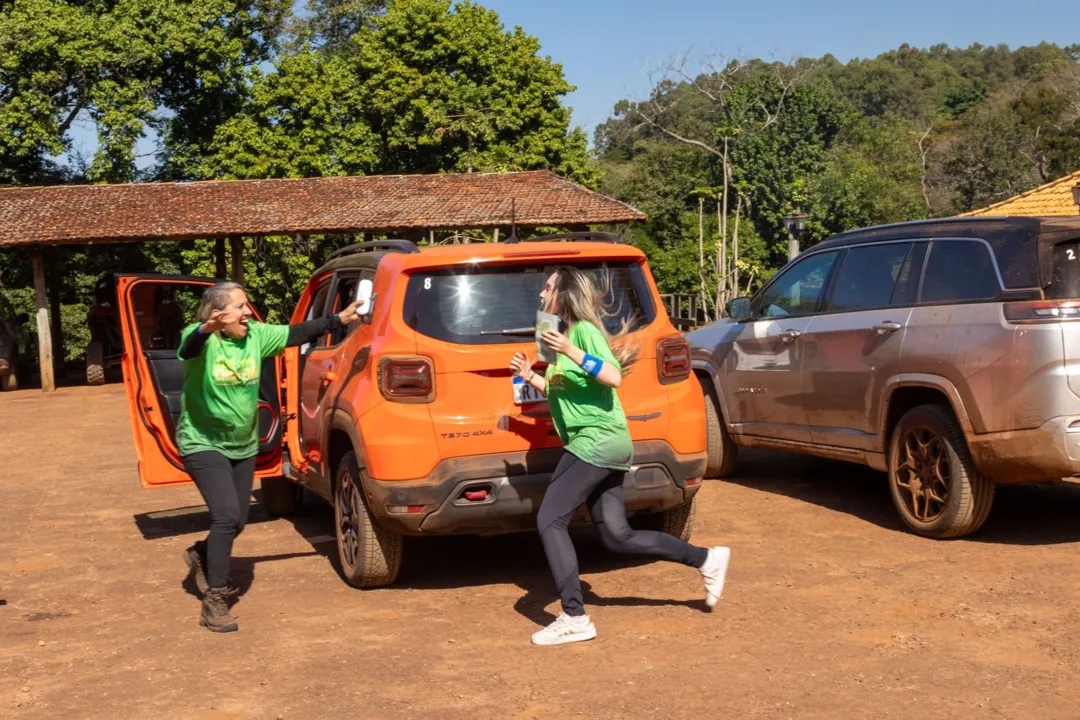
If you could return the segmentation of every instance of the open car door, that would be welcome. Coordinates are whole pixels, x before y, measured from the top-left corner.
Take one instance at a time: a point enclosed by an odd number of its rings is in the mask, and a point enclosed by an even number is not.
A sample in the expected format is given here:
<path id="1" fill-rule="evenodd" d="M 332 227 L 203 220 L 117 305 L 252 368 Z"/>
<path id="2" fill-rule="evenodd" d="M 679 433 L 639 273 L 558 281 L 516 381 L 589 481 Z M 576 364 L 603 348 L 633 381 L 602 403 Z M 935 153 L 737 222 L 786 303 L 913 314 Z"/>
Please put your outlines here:
<path id="1" fill-rule="evenodd" d="M 145 488 L 187 484 L 192 481 L 185 471 L 176 444 L 176 427 L 179 420 L 184 376 L 183 363 L 177 356 L 183 329 L 196 321 L 196 313 L 203 291 L 216 281 L 204 278 L 157 275 L 117 275 L 117 299 L 124 349 L 122 367 L 141 482 Z M 262 365 L 259 393 L 259 427 L 260 441 L 256 477 L 280 476 L 282 468 L 281 377 L 280 359 L 267 358 Z"/>

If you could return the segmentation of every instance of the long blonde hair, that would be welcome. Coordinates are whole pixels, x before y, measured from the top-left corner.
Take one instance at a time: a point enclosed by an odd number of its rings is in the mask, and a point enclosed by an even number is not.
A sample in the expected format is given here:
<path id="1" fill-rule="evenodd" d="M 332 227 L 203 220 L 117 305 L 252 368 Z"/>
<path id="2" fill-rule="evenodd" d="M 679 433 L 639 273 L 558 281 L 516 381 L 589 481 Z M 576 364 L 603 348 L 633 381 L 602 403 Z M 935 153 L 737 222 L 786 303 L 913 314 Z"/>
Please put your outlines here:
<path id="1" fill-rule="evenodd" d="M 628 341 L 626 337 L 631 330 L 631 319 L 624 319 L 618 332 L 613 335 L 606 330 L 605 319 L 618 314 L 604 298 L 612 294 L 610 278 L 606 272 L 601 274 L 602 287 L 598 287 L 585 273 L 571 266 L 560 266 L 554 270 L 555 278 L 555 312 L 569 324 L 584 321 L 591 323 L 603 333 L 617 361 L 625 372 L 639 359 L 640 348 Z"/>

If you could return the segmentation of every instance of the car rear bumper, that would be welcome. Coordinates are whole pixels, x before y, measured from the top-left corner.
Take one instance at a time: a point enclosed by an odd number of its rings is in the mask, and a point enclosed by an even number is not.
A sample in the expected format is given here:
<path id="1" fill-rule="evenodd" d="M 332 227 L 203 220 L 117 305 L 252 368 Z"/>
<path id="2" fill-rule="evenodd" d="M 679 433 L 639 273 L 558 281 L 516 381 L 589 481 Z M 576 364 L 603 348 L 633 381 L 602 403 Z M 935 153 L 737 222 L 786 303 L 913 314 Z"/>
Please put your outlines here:
<path id="1" fill-rule="evenodd" d="M 1080 416 L 1057 417 L 1035 429 L 980 435 L 968 439 L 974 462 L 981 472 L 995 482 L 1001 484 L 1045 481 L 1080 475 Z M 1076 422 L 1078 427 L 1070 428 Z"/>
<path id="2" fill-rule="evenodd" d="M 382 526 L 400 534 L 487 534 L 535 529 L 535 519 L 553 471 L 563 454 L 562 449 L 447 459 L 439 464 L 429 477 L 413 481 L 381 481 L 364 475 L 364 486 L 370 509 Z M 685 503 L 698 491 L 705 468 L 705 454 L 679 455 L 664 441 L 635 442 L 635 462 L 624 483 L 626 504 L 629 512 L 665 510 Z M 464 494 L 485 491 L 486 497 L 480 500 L 468 500 Z"/>

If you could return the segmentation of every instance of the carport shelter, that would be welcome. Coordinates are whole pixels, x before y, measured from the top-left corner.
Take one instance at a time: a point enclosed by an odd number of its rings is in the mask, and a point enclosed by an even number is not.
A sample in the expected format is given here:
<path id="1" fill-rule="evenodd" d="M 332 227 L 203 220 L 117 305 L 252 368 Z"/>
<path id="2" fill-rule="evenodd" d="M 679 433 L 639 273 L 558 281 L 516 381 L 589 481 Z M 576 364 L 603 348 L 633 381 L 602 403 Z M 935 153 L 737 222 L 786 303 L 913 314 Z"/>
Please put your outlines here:
<path id="1" fill-rule="evenodd" d="M 504 230 L 550 226 L 583 229 L 591 225 L 645 220 L 638 210 L 543 170 L 513 173 L 380 176 L 34 187 L 0 189 L 0 247 L 27 247 L 32 254 L 36 301 L 40 367 L 43 390 L 54 391 L 53 346 L 62 344 L 59 319 L 59 279 L 51 272 L 47 282 L 43 251 L 64 244 L 81 244 L 216 239 L 217 276 L 226 277 L 226 241 L 231 247 L 232 279 L 243 281 L 243 238 L 274 235 L 365 234 L 399 234 L 416 241 L 435 231 L 485 229 Z"/>

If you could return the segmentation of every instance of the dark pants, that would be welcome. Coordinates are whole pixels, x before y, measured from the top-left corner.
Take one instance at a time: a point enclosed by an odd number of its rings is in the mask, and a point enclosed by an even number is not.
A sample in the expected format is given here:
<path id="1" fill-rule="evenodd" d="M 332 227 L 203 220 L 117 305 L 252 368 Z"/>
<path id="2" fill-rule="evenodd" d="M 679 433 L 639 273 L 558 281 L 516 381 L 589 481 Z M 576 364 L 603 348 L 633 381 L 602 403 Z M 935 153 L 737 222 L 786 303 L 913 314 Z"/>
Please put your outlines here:
<path id="1" fill-rule="evenodd" d="M 211 517 L 211 529 L 206 542 L 206 570 L 210 588 L 222 588 L 226 585 L 233 543 L 244 527 L 248 518 L 255 468 L 255 457 L 232 461 L 217 451 L 203 451 L 183 458 L 185 468 L 192 477 L 210 511 Z"/>
<path id="2" fill-rule="evenodd" d="M 564 454 L 553 474 L 538 515 L 538 527 L 545 552 L 561 599 L 563 612 L 570 616 L 585 615 L 576 554 L 568 532 L 568 525 L 578 507 L 586 503 L 604 546 L 615 552 L 650 556 L 699 568 L 706 562 L 708 550 L 691 545 L 668 534 L 652 531 L 634 531 L 629 525 L 626 513 L 623 486 L 624 472 L 597 467 L 586 463 L 569 453 Z"/>

